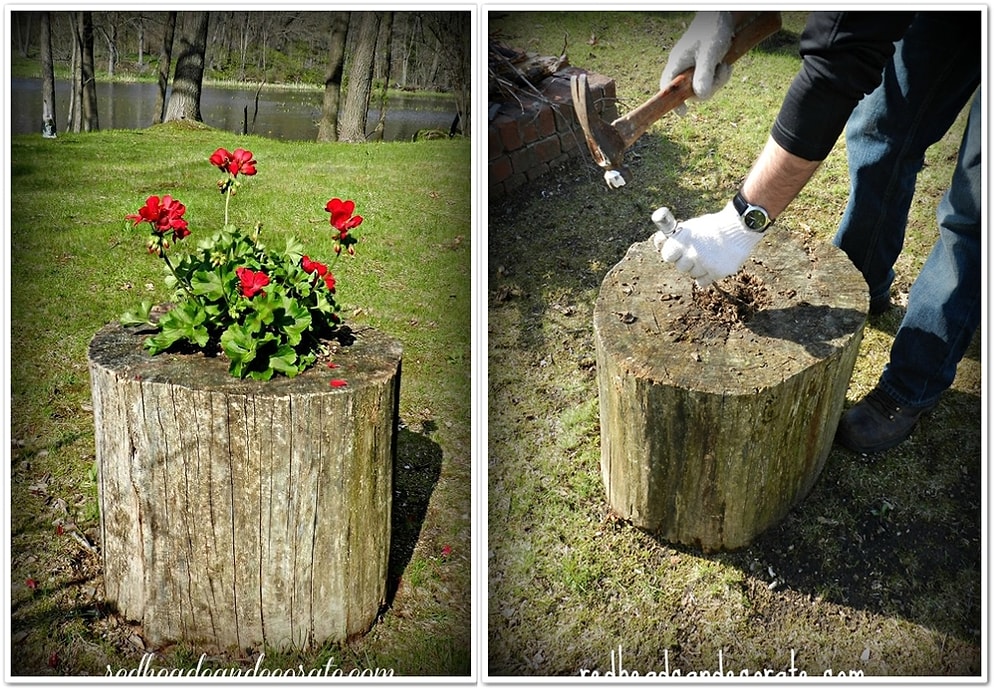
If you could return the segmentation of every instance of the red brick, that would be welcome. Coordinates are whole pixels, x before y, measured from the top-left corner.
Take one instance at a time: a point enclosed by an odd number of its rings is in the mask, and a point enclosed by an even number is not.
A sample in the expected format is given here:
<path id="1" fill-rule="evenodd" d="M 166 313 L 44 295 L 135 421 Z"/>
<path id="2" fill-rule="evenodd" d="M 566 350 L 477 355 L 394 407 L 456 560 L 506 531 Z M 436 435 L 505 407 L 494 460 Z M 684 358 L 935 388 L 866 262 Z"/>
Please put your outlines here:
<path id="1" fill-rule="evenodd" d="M 523 145 L 517 120 L 504 116 L 500 116 L 495 119 L 504 151 L 510 152 L 519 149 Z"/>
<path id="2" fill-rule="evenodd" d="M 555 110 L 556 131 L 561 132 L 567 132 L 579 127 L 579 125 L 573 107 L 569 105 L 564 105 Z"/>
<path id="3" fill-rule="evenodd" d="M 571 132 L 565 132 L 560 135 L 560 149 L 565 152 L 571 152 L 575 150 L 587 151 L 587 144 L 585 140 L 583 132 L 579 129 Z"/>
<path id="4" fill-rule="evenodd" d="M 520 124 L 520 131 L 523 143 L 529 144 L 537 140 L 539 136 L 539 131 L 536 122 L 536 112 L 526 114 Z"/>
<path id="5" fill-rule="evenodd" d="M 502 145 L 500 136 L 497 128 L 493 126 L 488 126 L 488 161 L 493 160 L 502 154 Z"/>
<path id="6" fill-rule="evenodd" d="M 538 131 L 540 137 L 546 137 L 552 134 L 556 131 L 556 123 L 553 108 L 548 105 L 542 108 L 539 112 L 536 123 Z"/>
<path id="7" fill-rule="evenodd" d="M 530 169 L 536 162 L 535 153 L 532 147 L 526 147 L 510 154 L 513 173 L 524 173 Z"/>
<path id="8" fill-rule="evenodd" d="M 501 182 L 511 176 L 513 171 L 511 162 L 509 156 L 502 156 L 489 163 L 489 184 L 493 184 Z"/>
<path id="9" fill-rule="evenodd" d="M 561 153 L 559 137 L 549 137 L 538 141 L 535 145 L 536 160 L 540 163 L 547 163 L 552 160 Z"/>

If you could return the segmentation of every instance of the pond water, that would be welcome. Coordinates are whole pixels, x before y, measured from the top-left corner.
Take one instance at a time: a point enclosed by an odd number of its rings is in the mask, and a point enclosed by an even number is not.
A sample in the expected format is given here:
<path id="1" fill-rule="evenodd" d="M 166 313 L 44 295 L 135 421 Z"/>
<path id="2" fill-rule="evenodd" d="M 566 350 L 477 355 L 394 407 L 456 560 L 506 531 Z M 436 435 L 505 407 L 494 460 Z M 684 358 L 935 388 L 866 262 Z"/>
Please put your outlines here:
<path id="1" fill-rule="evenodd" d="M 223 88 L 204 86 L 202 92 L 201 108 L 203 121 L 212 127 L 241 134 L 247 106 L 251 133 L 282 140 L 314 141 L 317 136 L 317 122 L 320 118 L 322 95 L 320 90 L 265 88 L 261 91 L 253 127 L 256 88 Z M 100 129 L 141 129 L 152 124 L 158 90 L 156 84 L 127 82 L 97 82 L 98 117 Z M 448 132 L 455 114 L 452 100 L 445 98 L 406 94 L 389 99 L 385 123 L 385 141 L 410 140 L 419 129 L 441 129 Z M 41 131 L 41 79 L 11 79 L 10 101 L 12 134 L 36 133 Z M 68 81 L 56 80 L 56 120 L 59 133 L 65 131 L 70 90 Z M 379 116 L 379 109 L 372 108 L 368 115 L 368 131 L 372 131 Z"/>

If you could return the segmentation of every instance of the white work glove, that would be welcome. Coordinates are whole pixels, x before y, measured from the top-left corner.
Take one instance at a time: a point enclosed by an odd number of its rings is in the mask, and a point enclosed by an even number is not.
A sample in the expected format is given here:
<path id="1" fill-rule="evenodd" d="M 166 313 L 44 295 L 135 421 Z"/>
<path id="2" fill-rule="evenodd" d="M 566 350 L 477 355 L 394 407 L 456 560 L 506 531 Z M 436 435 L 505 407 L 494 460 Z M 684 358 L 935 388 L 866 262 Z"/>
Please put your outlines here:
<path id="1" fill-rule="evenodd" d="M 687 274 L 694 279 L 700 288 L 705 288 L 713 282 L 736 273 L 745 262 L 765 233 L 750 230 L 743 223 L 731 200 L 720 212 L 697 217 L 680 223 L 672 234 L 668 234 L 660 230 L 653 236 L 654 245 L 660 252 L 663 260 L 674 264 L 676 269 Z"/>
<path id="2" fill-rule="evenodd" d="M 690 67 L 695 67 L 692 83 L 695 99 L 704 100 L 709 98 L 731 78 L 732 67 L 721 62 L 729 50 L 734 32 L 734 21 L 731 11 L 711 11 L 697 13 L 688 29 L 671 50 L 660 80 L 660 90 L 665 89 L 676 76 Z M 674 110 L 680 115 L 684 115 L 686 108 L 683 104 Z"/>

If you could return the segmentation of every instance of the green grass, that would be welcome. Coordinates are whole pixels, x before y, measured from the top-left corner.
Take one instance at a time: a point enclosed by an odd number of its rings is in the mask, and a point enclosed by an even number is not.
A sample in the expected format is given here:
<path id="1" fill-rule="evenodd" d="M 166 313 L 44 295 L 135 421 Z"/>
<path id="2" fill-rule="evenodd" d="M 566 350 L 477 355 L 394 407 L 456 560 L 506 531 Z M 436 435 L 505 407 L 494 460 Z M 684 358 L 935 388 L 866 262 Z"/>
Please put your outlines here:
<path id="1" fill-rule="evenodd" d="M 222 224 L 223 208 L 215 185 L 218 175 L 206 160 L 216 147 L 247 147 L 255 153 L 260 169 L 232 201 L 232 219 L 239 224 L 264 223 L 263 236 L 278 244 L 287 232 L 298 236 L 315 256 L 333 256 L 325 203 L 330 197 L 353 198 L 364 218 L 356 258 L 345 257 L 335 266 L 344 315 L 351 326 L 373 325 L 400 340 L 405 350 L 399 414 L 407 425 L 399 437 L 395 539 L 401 557 L 391 563 L 391 577 L 399 593 L 371 633 L 354 642 L 296 655 L 305 667 L 323 665 L 331 653 L 340 667 L 391 666 L 397 674 L 467 675 L 470 669 L 470 280 L 471 214 L 470 145 L 464 140 L 369 145 L 286 143 L 255 137 L 242 138 L 201 127 L 168 125 L 142 130 L 60 135 L 56 140 L 21 135 L 11 140 L 10 304 L 11 308 L 11 571 L 15 674 L 98 674 L 111 667 L 136 667 L 142 653 L 127 641 L 132 630 L 103 607 L 99 558 L 65 533 L 57 536 L 53 521 L 73 524 L 99 548 L 87 344 L 98 329 L 144 299 L 167 300 L 160 261 L 145 251 L 144 233 L 123 220 L 151 194 L 171 194 L 185 202 L 193 240 Z M 175 648 L 159 651 L 157 665 L 196 661 L 200 652 Z M 218 667 L 246 663 L 247 651 L 230 651 L 211 658 Z M 267 664 L 290 660 L 268 650 Z M 24 586 L 28 578 L 39 583 L 34 591 Z M 440 556 L 444 544 L 453 548 L 449 557 Z"/>
<path id="2" fill-rule="evenodd" d="M 978 337 L 962 363 L 955 384 L 911 439 L 888 453 L 862 458 L 835 447 L 812 494 L 745 550 L 711 555 L 664 542 L 611 516 L 601 482 L 599 428 L 591 313 L 603 277 L 632 244 L 652 236 L 651 211 L 665 204 L 681 219 L 715 211 L 730 197 L 759 151 L 799 61 L 796 51 L 804 17 L 787 13 L 782 33 L 736 63 L 730 84 L 708 102 L 691 105 L 684 119 L 668 114 L 626 153 L 633 179 L 622 189 L 609 190 L 587 155 L 490 207 L 488 235 L 488 674 L 493 675 L 577 675 L 582 668 L 608 670 L 611 652 L 621 648 L 629 670 L 663 670 L 666 655 L 671 669 L 715 671 L 721 651 L 726 669 L 787 669 L 794 649 L 796 667 L 811 674 L 854 670 L 869 675 L 979 675 L 981 668 L 981 350 Z M 616 79 L 621 113 L 639 104 L 655 90 L 667 53 L 692 16 L 643 12 L 492 12 L 487 29 L 510 45 L 544 55 L 560 55 L 566 37 L 570 63 Z M 965 117 L 929 152 L 910 217 L 906 247 L 897 265 L 893 301 L 901 305 L 937 234 L 933 212 L 949 180 Z M 805 190 L 779 219 L 777 233 L 828 241 L 836 231 L 848 191 L 846 153 L 842 140 Z M 868 323 L 847 398 L 852 405 L 876 384 L 903 312 L 900 307 Z"/>

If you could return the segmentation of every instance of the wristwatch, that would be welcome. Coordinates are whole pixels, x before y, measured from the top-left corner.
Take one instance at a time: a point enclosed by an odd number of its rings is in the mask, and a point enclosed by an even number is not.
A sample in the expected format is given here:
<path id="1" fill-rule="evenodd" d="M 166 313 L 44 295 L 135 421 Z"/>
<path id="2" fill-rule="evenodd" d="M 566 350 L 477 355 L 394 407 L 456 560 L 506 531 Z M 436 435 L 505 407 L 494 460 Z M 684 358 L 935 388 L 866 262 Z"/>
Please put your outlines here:
<path id="1" fill-rule="evenodd" d="M 747 203 L 739 189 L 732 200 L 735 209 L 746 227 L 751 230 L 760 233 L 765 231 L 774 221 L 763 207 Z"/>

